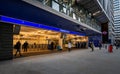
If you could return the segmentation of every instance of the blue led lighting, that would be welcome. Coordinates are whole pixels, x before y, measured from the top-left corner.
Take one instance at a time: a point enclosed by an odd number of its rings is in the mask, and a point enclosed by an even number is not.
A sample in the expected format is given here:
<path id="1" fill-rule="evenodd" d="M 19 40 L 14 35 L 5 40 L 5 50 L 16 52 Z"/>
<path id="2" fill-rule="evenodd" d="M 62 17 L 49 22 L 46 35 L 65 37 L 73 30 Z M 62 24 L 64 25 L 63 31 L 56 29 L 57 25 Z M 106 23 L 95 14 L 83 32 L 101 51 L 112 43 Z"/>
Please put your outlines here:
<path id="1" fill-rule="evenodd" d="M 8 17 L 4 16 L 0 16 L 1 17 L 0 21 L 3 22 L 11 23 L 16 24 L 27 26 L 29 26 L 39 28 L 50 30 L 61 32 L 72 34 L 80 35 L 81 36 L 85 36 L 85 34 L 84 33 L 80 33 L 66 30 L 62 29 L 49 26 L 47 26 L 43 24 L 39 24 L 31 22 L 18 19 Z"/>
<path id="2" fill-rule="evenodd" d="M 23 25 L 28 26 L 30 26 L 39 28 L 41 25 L 42 24 L 37 24 L 32 22 L 24 21 Z"/>
<path id="3" fill-rule="evenodd" d="M 69 33 L 71 32 L 66 30 L 60 29 L 60 30 L 62 32 Z"/>
<path id="4" fill-rule="evenodd" d="M 10 23 L 19 24 L 23 24 L 24 21 L 13 18 L 8 17 L 4 16 L 1 16 L 1 21 Z"/>

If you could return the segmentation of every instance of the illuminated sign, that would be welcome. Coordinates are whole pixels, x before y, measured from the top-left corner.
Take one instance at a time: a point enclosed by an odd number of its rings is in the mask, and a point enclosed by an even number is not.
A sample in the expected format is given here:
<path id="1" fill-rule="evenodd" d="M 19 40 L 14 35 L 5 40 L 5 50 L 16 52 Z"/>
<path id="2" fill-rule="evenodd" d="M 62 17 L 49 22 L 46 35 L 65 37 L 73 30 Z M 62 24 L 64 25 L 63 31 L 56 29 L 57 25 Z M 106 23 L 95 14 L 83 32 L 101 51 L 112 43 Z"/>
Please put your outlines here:
<path id="1" fill-rule="evenodd" d="M 0 20 L 1 22 L 5 22 L 10 23 L 21 25 L 34 27 L 39 28 L 50 30 L 61 32 L 67 33 L 74 34 L 82 36 L 86 36 L 85 35 L 84 33 L 75 32 L 62 29 L 54 27 L 49 26 L 42 24 L 35 23 L 27 21 L 22 20 L 9 17 L 4 16 L 0 16 L 1 19 Z"/>
<path id="2" fill-rule="evenodd" d="M 60 29 L 60 30 L 62 32 L 69 33 L 71 32 L 66 30 Z"/>
<path id="3" fill-rule="evenodd" d="M 103 31 L 102 34 L 105 35 L 108 33 L 105 31 Z"/>

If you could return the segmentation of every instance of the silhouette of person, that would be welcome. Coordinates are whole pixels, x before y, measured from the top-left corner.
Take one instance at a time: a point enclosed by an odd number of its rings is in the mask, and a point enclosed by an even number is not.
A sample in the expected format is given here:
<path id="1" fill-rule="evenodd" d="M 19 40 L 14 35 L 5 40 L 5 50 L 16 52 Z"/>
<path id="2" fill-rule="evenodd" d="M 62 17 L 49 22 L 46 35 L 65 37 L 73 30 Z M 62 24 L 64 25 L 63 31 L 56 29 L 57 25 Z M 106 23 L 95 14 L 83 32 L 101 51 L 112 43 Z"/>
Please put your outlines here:
<path id="1" fill-rule="evenodd" d="M 21 53 L 20 48 L 21 50 L 21 45 L 20 41 L 18 41 L 15 46 L 16 51 L 15 56 L 17 55 L 17 52 L 19 52 L 19 55 L 22 56 Z"/>
<path id="2" fill-rule="evenodd" d="M 100 51 L 102 47 L 102 43 L 100 42 L 99 42 L 99 47 Z"/>
<path id="3" fill-rule="evenodd" d="M 92 42 L 90 42 L 90 47 L 92 50 L 93 52 L 94 50 L 94 46 Z"/>
<path id="4" fill-rule="evenodd" d="M 51 42 L 51 50 L 55 49 L 54 48 L 54 42 Z"/>
<path id="5" fill-rule="evenodd" d="M 24 52 L 27 52 L 28 44 L 28 42 L 26 40 L 23 45 Z"/>

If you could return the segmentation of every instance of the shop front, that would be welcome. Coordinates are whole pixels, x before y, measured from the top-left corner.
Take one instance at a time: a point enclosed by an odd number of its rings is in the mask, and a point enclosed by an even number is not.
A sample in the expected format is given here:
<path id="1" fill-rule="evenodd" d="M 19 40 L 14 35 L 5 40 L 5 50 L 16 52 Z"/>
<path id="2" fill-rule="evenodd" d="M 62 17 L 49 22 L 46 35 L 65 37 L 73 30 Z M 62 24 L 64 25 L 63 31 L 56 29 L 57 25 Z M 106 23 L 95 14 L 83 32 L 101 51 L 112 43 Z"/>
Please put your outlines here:
<path id="1" fill-rule="evenodd" d="M 67 50 L 68 46 L 68 41 L 71 41 L 72 45 L 72 49 L 78 49 L 87 48 L 88 38 L 89 37 L 73 34 L 67 33 L 68 31 L 65 33 L 65 29 L 64 32 L 49 30 L 48 29 L 38 28 L 27 26 L 20 26 L 20 30 L 19 34 L 14 34 L 13 37 L 13 46 L 15 46 L 15 45 L 19 40 L 21 44 L 21 53 L 29 53 L 33 54 L 31 53 L 35 52 L 33 53 L 38 52 L 36 53 L 40 52 L 44 52 L 55 51 L 59 50 L 57 48 L 57 46 L 61 46 L 59 47 L 63 50 Z M 24 49 L 24 43 L 27 42 L 28 44 L 27 50 Z M 13 56 L 16 52 L 16 49 L 13 50 Z M 15 26 L 17 26 L 16 24 Z"/>
<path id="2" fill-rule="evenodd" d="M 15 55 L 16 53 L 16 48 L 14 48 L 17 42 L 20 41 L 21 45 L 20 49 L 21 54 L 26 53 L 30 54 L 34 52 L 34 54 L 39 53 L 37 52 L 42 52 L 44 53 L 45 51 L 50 52 L 52 51 L 50 50 L 57 51 L 57 46 L 59 45 L 62 50 L 66 50 L 68 49 L 68 45 L 67 45 L 70 40 L 72 44 L 72 48 L 74 49 L 79 48 L 87 48 L 88 38 L 85 33 L 83 33 L 72 31 L 66 30 L 61 28 L 51 27 L 53 26 L 48 26 L 44 24 L 40 24 L 28 21 L 12 18 L 11 17 L 1 16 L 1 21 L 5 23 L 1 23 L 4 24 L 6 24 L 7 27 L 8 25 L 12 27 L 11 29 L 10 27 L 11 31 L 10 34 L 14 36 L 13 37 L 11 40 L 10 45 L 12 44 L 11 50 L 12 49 L 13 49 L 12 51 L 10 50 L 12 54 L 10 55 Z M 24 47 L 24 44 L 26 41 L 28 45 L 26 50 Z M 7 37 L 12 37 L 10 36 L 9 36 L 6 32 Z M 11 57 L 12 59 L 12 56 Z"/>

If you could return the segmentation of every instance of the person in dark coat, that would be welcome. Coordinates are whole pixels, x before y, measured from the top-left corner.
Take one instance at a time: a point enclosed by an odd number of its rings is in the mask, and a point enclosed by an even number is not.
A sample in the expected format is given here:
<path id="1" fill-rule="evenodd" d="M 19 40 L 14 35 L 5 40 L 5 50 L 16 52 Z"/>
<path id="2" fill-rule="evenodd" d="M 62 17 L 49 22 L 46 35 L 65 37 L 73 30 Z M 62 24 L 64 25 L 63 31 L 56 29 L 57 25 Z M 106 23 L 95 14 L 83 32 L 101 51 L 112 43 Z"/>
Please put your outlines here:
<path id="1" fill-rule="evenodd" d="M 90 43 L 90 47 L 92 50 L 93 52 L 94 50 L 94 45 L 91 41 Z"/>
<path id="2" fill-rule="evenodd" d="M 25 43 L 23 45 L 24 52 L 27 52 L 28 44 L 28 42 L 26 40 Z"/>
<path id="3" fill-rule="evenodd" d="M 55 49 L 54 48 L 54 42 L 51 42 L 51 50 Z"/>
<path id="4" fill-rule="evenodd" d="M 100 42 L 99 42 L 99 47 L 100 51 L 102 47 L 102 43 Z"/>
<path id="5" fill-rule="evenodd" d="M 15 56 L 17 55 L 17 52 L 19 52 L 19 55 L 22 56 L 21 53 L 20 48 L 21 50 L 21 45 L 20 41 L 18 41 L 15 46 L 16 51 Z"/>

